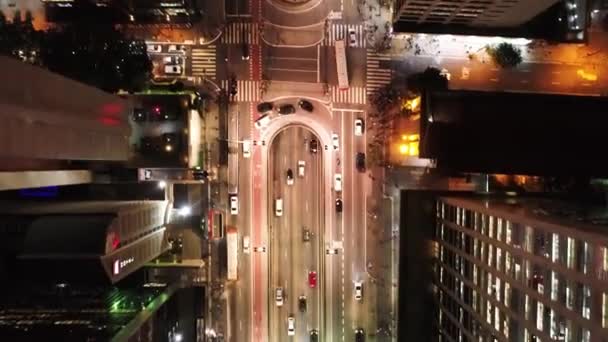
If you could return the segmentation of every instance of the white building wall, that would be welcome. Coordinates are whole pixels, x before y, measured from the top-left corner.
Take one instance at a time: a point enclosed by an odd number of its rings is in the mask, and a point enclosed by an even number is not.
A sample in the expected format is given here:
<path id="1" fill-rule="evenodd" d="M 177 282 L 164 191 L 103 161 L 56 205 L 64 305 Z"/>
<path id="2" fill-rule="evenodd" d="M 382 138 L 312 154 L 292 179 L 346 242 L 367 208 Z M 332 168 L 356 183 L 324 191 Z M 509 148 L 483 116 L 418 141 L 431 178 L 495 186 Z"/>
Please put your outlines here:
<path id="1" fill-rule="evenodd" d="M 33 66 L 8 57 L 0 57 L 0 74 L 3 82 L 0 82 L 0 144 L 0 158 L 79 160 L 103 160 L 120 161 L 127 160 L 129 155 L 128 139 L 130 132 L 128 117 L 133 110 L 130 102 L 119 97 L 63 77 L 38 67 Z"/>

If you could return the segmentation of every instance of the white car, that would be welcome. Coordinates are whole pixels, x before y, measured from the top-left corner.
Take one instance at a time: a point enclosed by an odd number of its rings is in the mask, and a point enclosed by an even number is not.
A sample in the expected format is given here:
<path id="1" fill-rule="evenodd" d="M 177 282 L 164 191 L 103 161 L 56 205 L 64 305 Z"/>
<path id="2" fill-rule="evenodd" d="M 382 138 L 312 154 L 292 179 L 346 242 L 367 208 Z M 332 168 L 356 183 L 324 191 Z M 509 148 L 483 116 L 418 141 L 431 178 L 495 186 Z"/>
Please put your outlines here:
<path id="1" fill-rule="evenodd" d="M 254 124 L 257 129 L 261 129 L 267 127 L 270 121 L 270 116 L 267 114 L 265 114 L 261 116 L 255 121 L 255 124 Z"/>
<path id="2" fill-rule="evenodd" d="M 342 178 L 341 174 L 335 174 L 334 181 L 334 190 L 337 192 L 341 192 L 342 190 Z"/>
<path id="3" fill-rule="evenodd" d="M 444 76 L 449 82 L 451 79 L 451 75 L 447 69 L 443 68 L 440 73 L 441 76 Z"/>
<path id="4" fill-rule="evenodd" d="M 352 47 L 356 47 L 357 45 L 357 37 L 356 32 L 354 29 L 350 29 L 348 33 L 349 37 L 349 46 Z"/>
<path id="5" fill-rule="evenodd" d="M 331 139 L 332 137 L 332 143 L 334 150 L 338 150 L 339 148 L 339 138 L 337 134 L 336 133 L 332 133 Z"/>
<path id="6" fill-rule="evenodd" d="M 305 161 L 301 160 L 299 160 L 298 163 L 298 176 L 300 177 L 304 177 L 305 171 Z"/>
<path id="7" fill-rule="evenodd" d="M 230 196 L 230 211 L 231 215 L 237 215 L 238 213 L 238 198 L 236 194 L 234 194 Z"/>
<path id="8" fill-rule="evenodd" d="M 279 287 L 277 287 L 275 293 L 275 301 L 277 306 L 283 306 L 284 301 L 283 298 L 283 288 Z"/>
<path id="9" fill-rule="evenodd" d="M 242 241 L 243 247 L 243 253 L 248 254 L 249 254 L 250 250 L 250 240 L 248 236 L 244 236 Z"/>
<path id="10" fill-rule="evenodd" d="M 150 44 L 152 45 L 147 45 L 147 51 L 150 52 L 154 52 L 158 53 L 162 51 L 162 46 L 160 45 L 154 44 Z"/>
<path id="11" fill-rule="evenodd" d="M 294 336 L 295 334 L 295 319 L 293 316 L 289 316 L 287 321 L 288 325 L 287 329 L 288 333 L 288 336 Z"/>
<path id="12" fill-rule="evenodd" d="M 165 74 L 178 75 L 182 74 L 182 70 L 181 66 L 177 65 L 165 65 L 164 70 Z"/>
<path id="13" fill-rule="evenodd" d="M 362 298 L 362 282 L 355 282 L 354 285 L 354 296 L 355 300 L 360 301 Z"/>
<path id="14" fill-rule="evenodd" d="M 467 67 L 462 67 L 462 72 L 461 79 L 466 80 L 468 80 L 470 75 L 470 69 Z"/>
<path id="15" fill-rule="evenodd" d="M 362 136 L 363 134 L 364 129 L 363 120 L 361 119 L 356 119 L 354 123 L 354 132 L 355 136 Z"/>
<path id="16" fill-rule="evenodd" d="M 251 141 L 249 140 L 243 140 L 242 145 L 242 149 L 243 157 L 245 158 L 249 158 L 251 154 Z"/>
<path id="17" fill-rule="evenodd" d="M 180 45 L 169 45 L 168 50 L 170 52 L 181 52 L 185 51 L 185 47 Z"/>
<path id="18" fill-rule="evenodd" d="M 283 200 L 280 198 L 279 198 L 275 200 L 275 214 L 277 217 L 281 217 L 283 214 Z"/>

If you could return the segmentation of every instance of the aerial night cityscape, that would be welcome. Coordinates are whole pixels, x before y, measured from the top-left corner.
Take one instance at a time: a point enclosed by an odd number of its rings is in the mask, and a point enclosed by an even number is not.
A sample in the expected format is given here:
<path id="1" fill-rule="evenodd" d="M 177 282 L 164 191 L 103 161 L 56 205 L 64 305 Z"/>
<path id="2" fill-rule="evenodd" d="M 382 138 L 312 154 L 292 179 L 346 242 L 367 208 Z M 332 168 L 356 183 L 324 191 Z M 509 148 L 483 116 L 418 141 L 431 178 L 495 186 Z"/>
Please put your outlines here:
<path id="1" fill-rule="evenodd" d="M 0 313 L 0 342 L 216 342 L 363 341 L 412 342 L 608 342 L 608 159 L 604 153 L 608 147 L 608 0 L 0 0 Z"/>

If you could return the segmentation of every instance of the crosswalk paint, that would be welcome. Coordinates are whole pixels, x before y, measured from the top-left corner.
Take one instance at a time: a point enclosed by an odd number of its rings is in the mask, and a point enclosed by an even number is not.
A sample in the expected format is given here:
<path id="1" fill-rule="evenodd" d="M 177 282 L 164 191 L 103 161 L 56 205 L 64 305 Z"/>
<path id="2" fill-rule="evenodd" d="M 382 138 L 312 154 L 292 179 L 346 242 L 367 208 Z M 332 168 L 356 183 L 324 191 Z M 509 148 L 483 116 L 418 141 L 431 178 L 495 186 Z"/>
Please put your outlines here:
<path id="1" fill-rule="evenodd" d="M 203 76 L 211 79 L 215 79 L 216 75 L 216 45 L 210 45 L 203 48 L 193 48 L 191 57 L 192 61 L 192 76 Z"/>
<path id="2" fill-rule="evenodd" d="M 366 104 L 366 92 L 365 87 L 350 87 L 344 90 L 340 90 L 338 86 L 332 86 L 331 93 L 332 102 L 335 103 L 361 104 Z"/>
<path id="3" fill-rule="evenodd" d="M 390 56 L 379 55 L 369 48 L 367 51 L 366 72 L 366 82 L 367 94 L 368 96 L 378 89 L 385 85 L 390 83 L 392 79 L 392 70 L 383 68 L 380 67 L 380 61 L 387 60 L 391 60 Z"/>
<path id="4" fill-rule="evenodd" d="M 335 41 L 345 39 L 348 46 L 349 45 L 348 41 L 350 40 L 348 32 L 353 29 L 356 33 L 356 40 L 357 42 L 355 47 L 362 48 L 366 48 L 367 44 L 366 42 L 364 26 L 362 25 L 335 24 L 334 24 L 330 24 L 329 31 L 325 36 L 321 44 L 323 46 L 331 46 L 335 45 Z"/>
<path id="5" fill-rule="evenodd" d="M 259 43 L 259 29 L 257 23 L 247 22 L 234 22 L 228 24 L 225 29 L 220 39 L 221 44 L 238 44 L 245 43 L 250 45 Z"/>
<path id="6" fill-rule="evenodd" d="M 260 90 L 260 81 L 242 80 L 237 80 L 237 93 L 233 100 L 237 102 L 259 102 L 261 97 Z M 222 80 L 221 83 L 222 88 L 229 91 L 229 80 Z"/>

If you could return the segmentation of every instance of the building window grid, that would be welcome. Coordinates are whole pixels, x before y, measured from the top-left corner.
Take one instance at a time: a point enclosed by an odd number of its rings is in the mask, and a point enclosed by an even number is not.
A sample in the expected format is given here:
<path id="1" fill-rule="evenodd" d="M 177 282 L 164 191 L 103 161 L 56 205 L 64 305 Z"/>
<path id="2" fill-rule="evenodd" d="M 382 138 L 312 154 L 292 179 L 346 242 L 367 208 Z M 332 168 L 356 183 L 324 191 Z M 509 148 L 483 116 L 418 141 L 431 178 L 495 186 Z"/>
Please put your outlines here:
<path id="1" fill-rule="evenodd" d="M 591 259 L 591 247 L 586 241 L 577 241 L 568 236 L 565 251 L 568 268 L 576 268 L 576 256 L 583 257 L 585 262 L 579 266 L 583 274 L 588 272 L 589 263 Z M 552 233 L 547 242 L 550 242 L 550 252 L 546 256 L 551 258 L 552 261 L 559 261 L 560 235 Z M 566 305 L 569 309 L 573 309 L 574 295 L 571 287 L 566 284 L 564 294 Z M 583 316 L 589 320 L 590 315 L 590 300 L 589 295 L 584 297 L 581 307 Z M 552 270 L 551 277 L 551 299 L 555 300 L 556 292 L 560 285 L 559 279 L 555 276 Z M 602 246 L 600 250 L 602 261 L 602 270 L 608 270 L 608 248 Z M 474 249 L 473 254 L 478 254 L 477 250 L 481 249 L 483 255 L 485 244 L 482 240 L 479 248 L 480 239 L 475 238 Z M 505 240 L 512 240 L 512 229 L 505 229 Z M 526 238 L 529 238 L 532 227 L 526 227 Z M 604 314 L 602 318 L 602 324 L 607 319 Z M 581 246 L 581 250 L 577 251 L 577 243 Z M 528 239 L 526 246 L 532 247 Z M 511 264 L 509 262 L 505 269 L 510 268 Z M 467 234 L 459 235 L 460 239 Z M 463 241 L 461 246 L 465 246 Z M 475 264 L 475 272 L 477 272 Z M 475 277 L 473 281 L 477 281 Z"/>
<path id="2" fill-rule="evenodd" d="M 529 298 L 526 294 L 526 300 L 528 300 L 528 302 L 525 303 L 525 309 L 526 313 L 529 316 L 529 311 L 530 313 L 529 307 Z M 547 311 L 547 315 L 542 315 L 546 317 L 540 317 L 539 320 L 541 320 L 545 319 L 547 322 L 546 324 L 542 323 L 545 327 L 549 322 L 549 315 Z M 487 284 L 491 284 L 491 280 L 494 276 L 493 277 L 491 273 L 488 273 L 488 282 L 485 283 Z M 476 272 L 478 273 L 479 271 L 476 264 L 474 264 L 474 272 Z M 526 260 L 526 264 L 529 268 L 530 263 L 531 265 L 530 261 Z M 541 295 L 544 291 L 542 291 L 542 286 L 540 291 Z M 587 314 L 590 314 L 590 310 L 587 310 Z M 567 287 L 566 289 L 567 293 L 569 291 Z M 528 319 L 530 318 L 528 317 L 527 317 L 525 318 Z M 483 246 L 482 244 L 482 250 L 483 248 L 484 244 Z M 543 303 L 543 308 L 545 307 Z M 534 302 L 536 303 L 536 299 Z M 543 302 L 539 302 L 537 303 L 541 303 Z M 568 297 L 568 295 L 565 296 Z M 466 261 L 466 256 L 465 259 Z M 530 272 L 529 270 L 528 272 Z M 476 279 L 475 277 L 474 279 Z M 485 300 L 484 302 L 486 302 Z M 517 264 L 516 265 L 517 267 Z M 478 270 L 475 270 L 476 269 Z M 483 279 L 483 276 L 482 277 Z M 568 303 L 568 300 L 567 301 Z"/>
<path id="3" fill-rule="evenodd" d="M 473 255 L 477 256 L 478 260 L 490 262 L 488 258 L 490 252 L 486 253 L 492 245 L 486 247 L 486 243 L 482 240 L 480 240 L 474 237 Z M 550 237 L 546 240 L 551 242 L 552 246 L 546 249 L 552 252 L 544 256 L 548 257 L 560 259 L 558 252 L 556 257 L 555 255 L 555 249 L 559 249 L 562 245 L 558 242 L 561 238 L 558 236 L 556 239 L 555 234 L 546 234 Z M 586 242 L 584 242 L 581 254 L 585 255 L 584 260 L 585 258 L 584 266 L 581 266 L 581 272 L 583 273 L 590 268 L 591 259 L 591 246 Z M 608 269 L 608 254 L 605 247 L 601 247 L 602 264 L 602 268 L 607 267 Z M 574 245 L 572 241 L 576 240 L 570 240 L 571 250 L 569 254 L 566 253 L 568 249 L 565 245 L 563 249 L 565 260 L 567 255 L 575 255 L 575 252 L 572 250 Z M 510 263 L 506 267 L 511 268 L 514 264 L 516 278 L 518 278 L 520 265 L 516 262 Z M 525 227 L 526 233 L 526 238 L 528 241 L 531 234 L 534 230 L 532 227 L 527 226 Z M 526 279 L 530 279 L 529 270 L 526 269 Z M 571 258 L 571 265 L 576 258 Z M 557 248 L 553 248 L 553 244 L 557 244 Z M 603 280 L 603 274 L 598 277 Z M 530 245 L 526 241 L 525 245 Z M 516 247 L 515 245 L 510 247 Z M 466 238 L 467 234 L 464 235 Z"/>

